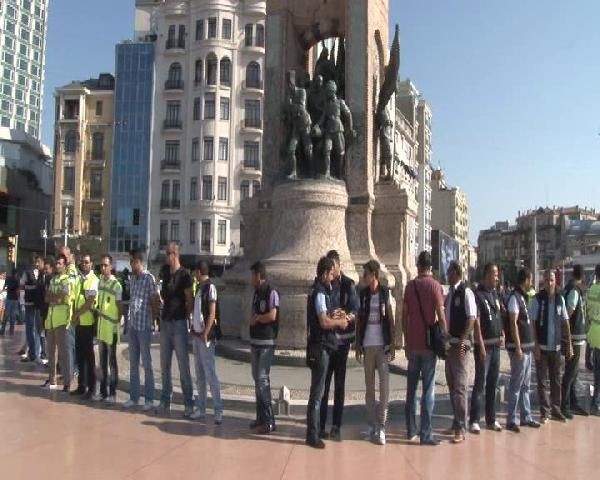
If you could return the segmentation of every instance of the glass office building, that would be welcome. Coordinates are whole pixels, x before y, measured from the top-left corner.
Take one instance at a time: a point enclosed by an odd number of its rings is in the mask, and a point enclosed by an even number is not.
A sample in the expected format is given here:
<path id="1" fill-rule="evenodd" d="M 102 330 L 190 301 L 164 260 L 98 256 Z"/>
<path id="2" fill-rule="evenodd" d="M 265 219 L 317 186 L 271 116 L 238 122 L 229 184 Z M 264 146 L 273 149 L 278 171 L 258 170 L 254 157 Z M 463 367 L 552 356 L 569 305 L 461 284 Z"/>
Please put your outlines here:
<path id="1" fill-rule="evenodd" d="M 114 130 L 110 233 L 110 252 L 124 255 L 132 249 L 141 248 L 147 249 L 149 245 L 149 192 L 153 90 L 154 43 L 144 43 L 126 42 L 116 46 L 115 125 Z"/>

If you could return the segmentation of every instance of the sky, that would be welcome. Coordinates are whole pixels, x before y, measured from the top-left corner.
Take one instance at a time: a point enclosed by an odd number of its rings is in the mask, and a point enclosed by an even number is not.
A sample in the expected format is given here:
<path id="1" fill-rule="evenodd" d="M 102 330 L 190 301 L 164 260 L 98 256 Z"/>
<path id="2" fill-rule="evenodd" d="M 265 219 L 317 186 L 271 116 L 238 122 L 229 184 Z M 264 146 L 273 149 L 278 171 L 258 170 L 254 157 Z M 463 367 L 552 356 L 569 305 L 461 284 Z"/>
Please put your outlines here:
<path id="1" fill-rule="evenodd" d="M 600 210 L 600 196 L 596 195 L 600 182 L 600 31 L 600 0 L 495 0 L 390 0 L 390 23 L 401 25 L 401 77 L 411 79 L 432 108 L 433 165 L 444 169 L 448 183 L 467 192 L 470 211 L 470 237 L 475 244 L 478 232 L 502 220 L 514 220 L 518 212 L 540 206 L 588 206 Z M 134 0 L 105 0 L 98 2 L 75 0 L 52 0 L 50 4 L 43 128 L 43 142 L 53 146 L 54 89 L 67 83 L 114 71 L 114 44 L 133 36 Z"/>

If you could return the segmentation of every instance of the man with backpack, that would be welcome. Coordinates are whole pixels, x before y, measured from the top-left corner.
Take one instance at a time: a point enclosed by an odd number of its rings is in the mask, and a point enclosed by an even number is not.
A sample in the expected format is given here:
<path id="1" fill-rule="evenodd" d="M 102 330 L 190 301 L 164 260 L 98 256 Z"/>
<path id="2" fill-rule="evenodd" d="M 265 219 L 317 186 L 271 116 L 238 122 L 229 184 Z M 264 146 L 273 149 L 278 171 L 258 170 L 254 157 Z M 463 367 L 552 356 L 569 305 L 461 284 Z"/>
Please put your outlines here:
<path id="1" fill-rule="evenodd" d="M 215 358 L 215 350 L 216 342 L 221 336 L 218 313 L 218 306 L 217 291 L 209 276 L 209 266 L 207 262 L 201 260 L 197 265 L 194 273 L 196 278 L 198 287 L 195 295 L 191 331 L 195 365 L 198 394 L 196 409 L 189 418 L 194 419 L 205 418 L 207 393 L 207 382 L 210 388 L 214 409 L 214 422 L 218 425 L 222 424 L 223 406 L 220 393 L 220 386 L 216 371 Z"/>

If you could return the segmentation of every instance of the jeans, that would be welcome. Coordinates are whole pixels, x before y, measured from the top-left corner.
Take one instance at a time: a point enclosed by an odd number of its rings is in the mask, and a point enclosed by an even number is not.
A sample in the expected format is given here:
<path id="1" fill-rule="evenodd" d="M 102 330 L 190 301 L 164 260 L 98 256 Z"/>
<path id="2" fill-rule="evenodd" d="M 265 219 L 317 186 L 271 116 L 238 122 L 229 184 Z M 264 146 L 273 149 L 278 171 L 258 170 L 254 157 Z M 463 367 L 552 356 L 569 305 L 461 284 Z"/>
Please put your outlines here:
<path id="1" fill-rule="evenodd" d="M 129 332 L 129 349 L 130 371 L 130 399 L 135 402 L 138 402 L 140 397 L 140 374 L 139 370 L 140 356 L 143 364 L 145 376 L 144 391 L 145 403 L 154 402 L 154 395 L 155 387 L 150 348 L 152 335 L 152 330 L 138 330 L 130 327 Z"/>
<path id="2" fill-rule="evenodd" d="M 320 428 L 323 432 L 326 428 L 330 388 L 332 377 L 334 377 L 334 401 L 332 425 L 341 429 L 345 397 L 345 382 L 347 365 L 347 361 L 350 345 L 340 345 L 337 350 L 331 353 L 328 370 L 325 381 L 325 387 L 320 409 Z"/>
<path id="3" fill-rule="evenodd" d="M 4 315 L 2 321 L 2 326 L 0 330 L 1 333 L 4 334 L 7 321 L 9 324 L 9 334 L 12 335 L 14 334 L 15 322 L 16 324 L 19 314 L 19 304 L 18 300 L 5 300 L 5 306 Z"/>
<path id="4" fill-rule="evenodd" d="M 480 423 L 483 397 L 485 391 L 485 419 L 487 425 L 493 425 L 496 420 L 496 391 L 499 378 L 500 364 L 500 347 L 497 345 L 492 345 L 486 346 L 486 356 L 485 360 L 481 360 L 481 348 L 476 344 L 474 348 L 475 372 L 475 380 L 471 398 L 470 423 Z"/>
<path id="5" fill-rule="evenodd" d="M 594 348 L 592 351 L 592 359 L 594 379 L 594 392 L 592 400 L 592 408 L 600 411 L 600 349 Z"/>
<path id="6" fill-rule="evenodd" d="M 330 357 L 332 352 L 320 345 L 314 345 L 315 361 L 311 366 L 311 383 L 307 411 L 307 428 L 306 439 L 315 442 L 319 441 L 320 414 L 321 404 L 325 388 L 325 382 L 329 365 Z"/>
<path id="7" fill-rule="evenodd" d="M 275 422 L 272 405 L 272 400 L 270 384 L 270 371 L 274 353 L 274 346 L 251 346 L 252 359 L 252 375 L 255 385 L 256 409 L 256 420 L 261 424 L 274 426 Z"/>
<path id="8" fill-rule="evenodd" d="M 549 417 L 551 413 L 560 413 L 561 403 L 561 387 L 560 378 L 561 356 L 560 351 L 541 351 L 539 362 L 536 359 L 536 367 L 538 391 L 538 395 L 540 406 L 540 412 L 542 417 Z M 547 393 L 548 387 L 548 383 L 550 384 L 551 398 L 551 403 Z"/>
<path id="9" fill-rule="evenodd" d="M 572 409 L 579 407 L 579 404 L 577 399 L 576 388 L 578 377 L 579 364 L 581 353 L 583 346 L 581 345 L 573 345 L 573 350 L 574 356 L 569 360 L 566 358 L 561 390 L 562 398 L 561 410 L 568 412 Z"/>
<path id="10" fill-rule="evenodd" d="M 420 437 L 421 441 L 427 441 L 432 439 L 432 421 L 435 399 L 435 382 L 436 364 L 437 360 L 433 352 L 429 351 L 422 351 L 418 352 L 409 352 L 408 357 L 407 396 L 405 408 L 405 412 L 408 437 L 411 438 L 417 434 L 416 417 L 416 394 L 419 378 L 422 378 L 421 414 L 420 415 Z"/>
<path id="11" fill-rule="evenodd" d="M 69 367 L 72 375 L 78 374 L 77 360 L 76 349 L 75 326 L 70 323 L 67 329 L 67 341 L 68 353 Z"/>
<path id="12" fill-rule="evenodd" d="M 207 382 L 210 388 L 215 414 L 222 414 L 223 410 L 223 406 L 220 393 L 220 386 L 216 371 L 215 358 L 215 347 L 216 343 L 214 340 L 210 341 L 208 346 L 205 342 L 203 338 L 194 335 L 192 341 L 195 363 L 196 378 L 198 394 L 197 403 L 197 408 L 204 414 L 206 410 L 207 388 Z"/>
<path id="13" fill-rule="evenodd" d="M 365 396 L 368 424 L 375 429 L 383 429 L 386 423 L 389 398 L 389 363 L 383 346 L 370 346 L 364 348 L 364 370 L 366 391 Z M 375 407 L 375 373 L 377 372 L 379 379 L 379 404 Z"/>
<path id="14" fill-rule="evenodd" d="M 514 351 L 509 351 L 509 355 L 511 367 L 511 374 L 509 386 L 509 392 L 507 416 L 507 424 L 516 424 L 517 410 L 520 409 L 520 417 L 521 423 L 532 421 L 530 398 L 530 389 L 532 362 L 533 352 L 523 352 L 523 358 L 519 359 Z"/>
<path id="15" fill-rule="evenodd" d="M 78 325 L 75 327 L 76 337 L 76 354 L 79 373 L 78 378 L 78 391 L 83 393 L 86 389 L 93 394 L 96 392 L 96 367 L 93 341 L 94 335 L 94 326 L 86 326 Z"/>
<path id="16" fill-rule="evenodd" d="M 172 383 L 171 368 L 173 351 L 175 351 L 179 369 L 181 385 L 185 408 L 193 409 L 193 387 L 191 377 L 189 362 L 189 357 L 187 349 L 188 339 L 187 320 L 162 320 L 160 334 L 160 353 L 162 385 L 161 402 L 162 406 L 169 406 L 171 402 L 172 390 Z"/>
<path id="17" fill-rule="evenodd" d="M 31 306 L 27 305 L 25 308 L 25 323 L 26 337 L 28 349 L 28 356 L 31 361 L 37 360 L 40 355 L 40 339 L 36 328 L 37 318 L 39 315 L 39 310 L 32 305 Z"/>
<path id="18" fill-rule="evenodd" d="M 41 310 L 36 318 L 36 329 L 40 342 L 40 359 L 47 359 L 47 344 L 45 331 L 44 326 L 45 316 Z"/>
<path id="19" fill-rule="evenodd" d="M 117 334 L 114 334 L 113 341 L 110 345 L 102 341 L 99 342 L 100 364 L 101 368 L 100 389 L 100 394 L 104 399 L 108 396 L 115 396 L 118 382 L 118 371 L 116 354 L 116 350 L 118 338 Z M 109 376 L 109 365 L 110 367 L 110 379 Z"/>
<path id="20" fill-rule="evenodd" d="M 129 330 L 129 301 L 124 301 L 123 303 L 122 301 L 122 305 L 123 313 L 122 311 L 123 319 L 123 335 L 125 335 Z"/>

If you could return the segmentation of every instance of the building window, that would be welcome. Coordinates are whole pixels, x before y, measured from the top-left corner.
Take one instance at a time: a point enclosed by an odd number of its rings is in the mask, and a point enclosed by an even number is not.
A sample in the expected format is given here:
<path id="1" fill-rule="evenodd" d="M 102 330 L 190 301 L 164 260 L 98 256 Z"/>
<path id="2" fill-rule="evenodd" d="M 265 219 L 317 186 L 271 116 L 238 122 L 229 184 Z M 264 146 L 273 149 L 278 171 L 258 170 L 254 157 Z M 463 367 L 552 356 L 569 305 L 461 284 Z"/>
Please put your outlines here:
<path id="1" fill-rule="evenodd" d="M 63 193 L 71 194 L 74 193 L 75 185 L 75 169 L 71 166 L 67 166 L 69 167 L 64 167 L 63 172 Z"/>
<path id="2" fill-rule="evenodd" d="M 178 48 L 185 48 L 186 29 L 185 25 L 179 25 L 178 34 Z"/>
<path id="3" fill-rule="evenodd" d="M 245 181 L 247 180 L 241 182 L 240 189 L 240 195 L 241 199 L 246 199 L 250 198 L 250 186 L 249 181 Z"/>
<path id="4" fill-rule="evenodd" d="M 178 101 L 167 101 L 166 116 L 167 126 L 176 126 L 180 123 L 180 119 L 181 103 Z"/>
<path id="5" fill-rule="evenodd" d="M 138 208 L 134 208 L 133 210 L 132 221 L 132 225 L 135 226 L 139 226 L 140 224 L 140 209 Z"/>
<path id="6" fill-rule="evenodd" d="M 263 25 L 258 24 L 257 26 L 256 24 L 256 46 L 260 47 L 264 47 L 265 45 L 265 30 Z"/>
<path id="7" fill-rule="evenodd" d="M 249 47 L 253 45 L 253 25 L 248 23 L 245 27 L 245 46 Z"/>
<path id="8" fill-rule="evenodd" d="M 226 243 L 227 228 L 227 224 L 226 220 L 219 220 L 218 222 L 218 226 L 217 243 L 220 245 L 225 245 Z"/>
<path id="9" fill-rule="evenodd" d="M 244 167 L 248 168 L 259 169 L 259 142 L 249 141 L 244 141 Z"/>
<path id="10" fill-rule="evenodd" d="M 179 141 L 165 141 L 165 160 L 169 163 L 175 163 L 179 162 Z"/>
<path id="11" fill-rule="evenodd" d="M 217 19 L 216 17 L 212 17 L 208 19 L 208 38 L 210 39 L 217 38 Z"/>
<path id="12" fill-rule="evenodd" d="M 246 127 L 256 128 L 260 128 L 261 124 L 261 106 L 259 100 L 245 100 L 245 123 Z"/>
<path id="13" fill-rule="evenodd" d="M 89 219 L 89 235 L 96 236 L 102 236 L 102 218 L 100 212 L 91 212 Z"/>
<path id="14" fill-rule="evenodd" d="M 219 160 L 224 161 L 228 161 L 228 155 L 229 151 L 228 144 L 228 139 L 226 138 L 221 137 L 219 140 Z"/>
<path id="15" fill-rule="evenodd" d="M 222 24 L 222 38 L 226 40 L 231 40 L 232 38 L 232 20 L 230 19 L 223 19 Z"/>
<path id="16" fill-rule="evenodd" d="M 203 159 L 206 160 L 210 161 L 214 160 L 214 138 L 212 137 L 204 137 L 204 154 Z"/>
<path id="17" fill-rule="evenodd" d="M 103 151 L 104 143 L 104 134 L 101 132 L 95 132 L 92 136 L 92 160 L 102 160 L 104 157 L 104 149 Z"/>
<path id="18" fill-rule="evenodd" d="M 218 60 L 214 54 L 210 54 L 207 60 L 207 66 L 206 64 L 207 71 L 206 73 L 207 85 L 215 86 L 217 82 L 217 76 Z"/>
<path id="19" fill-rule="evenodd" d="M 229 120 L 230 118 L 230 103 L 229 98 L 225 97 L 220 97 L 220 119 L 223 120 Z"/>
<path id="20" fill-rule="evenodd" d="M 203 75 L 203 63 L 201 59 L 197 59 L 195 63 L 195 73 L 194 77 L 195 85 L 199 85 L 202 81 Z"/>
<path id="21" fill-rule="evenodd" d="M 192 163 L 193 162 L 199 161 L 200 157 L 200 153 L 199 148 L 200 147 L 198 138 L 194 138 L 192 141 L 191 156 Z"/>
<path id="22" fill-rule="evenodd" d="M 167 245 L 168 241 L 168 222 L 166 221 L 161 221 L 160 224 L 159 239 L 159 243 L 161 247 L 163 247 Z"/>
<path id="23" fill-rule="evenodd" d="M 191 177 L 190 184 L 190 201 L 196 201 L 198 198 L 198 182 L 197 177 Z"/>
<path id="24" fill-rule="evenodd" d="M 201 226 L 201 250 L 206 251 L 210 251 L 211 224 L 210 220 L 203 220 Z"/>
<path id="25" fill-rule="evenodd" d="M 77 149 L 78 143 L 78 133 L 74 130 L 70 130 L 65 134 L 64 147 L 64 153 L 75 153 Z"/>
<path id="26" fill-rule="evenodd" d="M 261 68 L 259 63 L 253 61 L 248 64 L 246 71 L 246 83 L 247 87 L 252 88 L 261 88 Z"/>
<path id="27" fill-rule="evenodd" d="M 102 116 L 103 114 L 103 102 L 101 101 L 97 101 L 96 104 L 95 112 L 96 116 Z"/>
<path id="28" fill-rule="evenodd" d="M 196 228 L 196 221 L 192 220 L 191 219 L 189 226 L 189 243 L 191 244 L 195 244 L 196 242 L 196 235 L 197 237 Z"/>
<path id="29" fill-rule="evenodd" d="M 169 206 L 170 198 L 170 182 L 168 181 L 163 181 L 161 187 L 161 195 L 160 204 L 161 208 L 168 208 Z"/>
<path id="30" fill-rule="evenodd" d="M 261 184 L 260 181 L 254 180 L 252 184 L 252 186 L 253 190 L 252 195 L 255 196 L 260 193 L 261 188 Z"/>
<path id="31" fill-rule="evenodd" d="M 197 121 L 201 119 L 201 99 L 198 97 L 194 99 L 193 108 L 193 121 Z"/>
<path id="32" fill-rule="evenodd" d="M 176 180 L 177 181 L 173 181 L 172 186 L 172 192 L 171 207 L 174 209 L 178 209 L 180 208 L 181 200 L 180 193 L 181 189 L 180 186 L 180 182 Z"/>
<path id="33" fill-rule="evenodd" d="M 212 181 L 212 176 L 203 176 L 202 181 L 202 199 L 211 201 L 213 200 Z"/>
<path id="34" fill-rule="evenodd" d="M 204 119 L 215 119 L 215 94 L 213 93 L 206 93 L 205 95 L 204 114 Z"/>
<path id="35" fill-rule="evenodd" d="M 217 199 L 220 201 L 227 201 L 227 178 L 225 177 L 219 177 L 218 180 L 218 192 Z"/>
<path id="36" fill-rule="evenodd" d="M 103 195 L 102 188 L 102 182 L 103 174 L 102 170 L 95 169 L 90 172 L 90 199 L 101 199 Z"/>
<path id="37" fill-rule="evenodd" d="M 179 221 L 171 221 L 171 231 L 170 240 L 173 242 L 179 242 L 180 238 L 179 231 Z"/>
<path id="38" fill-rule="evenodd" d="M 168 84 L 173 88 L 175 88 L 181 84 L 182 78 L 182 68 L 180 63 L 173 63 L 170 67 L 168 73 Z"/>
<path id="39" fill-rule="evenodd" d="M 229 86 L 231 83 L 231 61 L 227 58 L 223 58 L 220 63 L 220 81 L 221 85 Z"/>
<path id="40" fill-rule="evenodd" d="M 195 37 L 197 41 L 202 40 L 204 40 L 204 19 L 202 19 L 196 21 L 196 33 Z"/>

